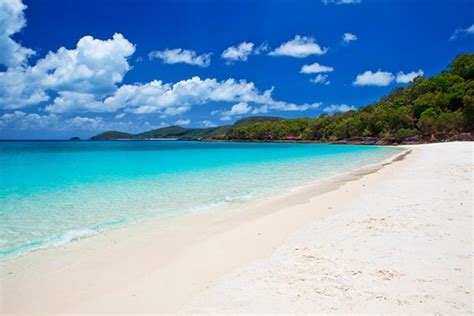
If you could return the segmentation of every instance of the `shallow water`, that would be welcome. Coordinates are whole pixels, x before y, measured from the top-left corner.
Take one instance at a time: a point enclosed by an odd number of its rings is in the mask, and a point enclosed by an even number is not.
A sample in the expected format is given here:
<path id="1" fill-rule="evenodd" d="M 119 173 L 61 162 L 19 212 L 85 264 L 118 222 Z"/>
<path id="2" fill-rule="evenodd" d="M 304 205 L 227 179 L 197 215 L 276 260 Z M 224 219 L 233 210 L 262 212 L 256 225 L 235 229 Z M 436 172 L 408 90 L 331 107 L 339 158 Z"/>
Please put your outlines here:
<path id="1" fill-rule="evenodd" d="M 385 159 L 400 150 L 395 148 L 369 146 L 279 143 L 223 143 L 168 141 L 113 141 L 109 142 L 93 141 L 71 142 L 67 141 L 23 142 L 0 142 L 0 258 L 23 254 L 35 249 L 61 245 L 72 240 L 122 225 L 173 216 L 187 212 L 194 212 L 233 201 L 242 200 L 310 182 Z"/>

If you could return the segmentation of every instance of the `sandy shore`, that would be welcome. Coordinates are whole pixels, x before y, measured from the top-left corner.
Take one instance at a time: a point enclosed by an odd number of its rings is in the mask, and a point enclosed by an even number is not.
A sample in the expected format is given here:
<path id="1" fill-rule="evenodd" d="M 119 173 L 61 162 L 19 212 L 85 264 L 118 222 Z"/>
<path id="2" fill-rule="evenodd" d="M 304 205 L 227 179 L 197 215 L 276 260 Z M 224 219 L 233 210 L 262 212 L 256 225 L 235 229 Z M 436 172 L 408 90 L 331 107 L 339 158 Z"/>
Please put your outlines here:
<path id="1" fill-rule="evenodd" d="M 472 233 L 474 145 L 470 142 L 412 146 L 410 154 L 389 164 L 376 165 L 271 199 L 233 205 L 225 211 L 217 210 L 157 223 L 148 223 L 109 232 L 69 244 L 65 247 L 36 252 L 29 255 L 0 263 L 0 309 L 1 313 L 136 312 L 304 312 L 472 313 L 473 292 L 472 275 L 473 238 Z"/>

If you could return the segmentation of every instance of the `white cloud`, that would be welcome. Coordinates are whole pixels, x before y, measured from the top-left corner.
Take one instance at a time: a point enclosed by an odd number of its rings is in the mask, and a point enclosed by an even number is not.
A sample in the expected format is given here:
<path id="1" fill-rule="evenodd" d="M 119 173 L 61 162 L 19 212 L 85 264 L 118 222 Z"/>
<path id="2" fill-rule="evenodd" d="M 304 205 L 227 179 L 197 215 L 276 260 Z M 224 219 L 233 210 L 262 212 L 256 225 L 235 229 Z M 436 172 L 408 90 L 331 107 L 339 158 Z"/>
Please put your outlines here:
<path id="1" fill-rule="evenodd" d="M 270 50 L 270 47 L 267 42 L 263 42 L 263 43 L 259 45 L 259 46 L 254 49 L 254 54 L 257 55 L 261 54 L 262 53 L 266 52 Z"/>
<path id="2" fill-rule="evenodd" d="M 59 113 L 78 112 L 114 112 L 120 108 L 120 106 L 115 104 L 105 104 L 98 99 L 95 94 L 83 93 L 65 91 L 63 92 L 59 92 L 59 95 L 54 99 L 53 103 L 46 106 L 45 110 L 49 112 Z"/>
<path id="3" fill-rule="evenodd" d="M 42 86 L 40 86 L 38 82 L 38 77 L 30 69 L 16 68 L 10 68 L 4 72 L 0 72 L 0 108 L 5 109 L 17 109 L 37 104 L 44 101 L 48 101 L 49 97 Z"/>
<path id="4" fill-rule="evenodd" d="M 243 42 L 235 46 L 231 46 L 224 50 L 222 54 L 221 53 L 221 58 L 227 60 L 227 65 L 237 61 L 247 61 L 249 56 L 253 54 L 254 55 L 258 55 L 265 52 L 269 50 L 268 43 L 265 42 L 260 45 L 256 47 L 254 43 L 250 42 Z"/>
<path id="5" fill-rule="evenodd" d="M 49 99 L 47 92 L 49 90 L 59 92 L 57 102 L 66 102 L 63 95 L 67 95 L 68 99 L 74 98 L 86 101 L 92 101 L 91 95 L 103 95 L 116 91 L 116 84 L 121 82 L 125 74 L 129 70 L 128 57 L 134 53 L 135 47 L 120 34 L 114 34 L 112 39 L 106 40 L 95 39 L 90 36 L 85 36 L 79 40 L 75 49 L 60 48 L 57 52 L 50 52 L 43 58 L 38 60 L 35 66 L 9 68 L 4 72 L 0 72 L 0 105 L 6 109 L 16 109 L 26 107 Z M 95 103 L 87 107 L 94 109 Z"/>
<path id="6" fill-rule="evenodd" d="M 188 125 L 190 124 L 190 120 L 188 119 L 180 119 L 178 120 L 173 124 L 182 126 L 184 125 Z"/>
<path id="7" fill-rule="evenodd" d="M 251 111 L 252 109 L 252 107 L 248 105 L 249 104 L 245 102 L 241 102 L 236 104 L 231 107 L 230 111 L 223 112 L 229 115 L 238 115 L 245 114 Z"/>
<path id="8" fill-rule="evenodd" d="M 323 111 L 327 113 L 346 112 L 352 110 L 356 110 L 356 108 L 352 106 L 348 106 L 347 104 L 331 104 L 331 105 L 324 108 Z"/>
<path id="9" fill-rule="evenodd" d="M 347 44 L 352 41 L 356 41 L 357 40 L 357 36 L 355 34 L 349 33 L 344 33 L 342 39 L 345 44 Z"/>
<path id="10" fill-rule="evenodd" d="M 324 74 L 319 74 L 314 78 L 309 81 L 316 84 L 321 84 L 328 85 L 331 83 L 326 79 L 328 79 L 328 75 Z"/>
<path id="11" fill-rule="evenodd" d="M 250 42 L 243 42 L 235 46 L 231 46 L 224 50 L 221 56 L 222 58 L 227 60 L 228 62 L 241 61 L 245 61 L 249 58 L 248 57 L 252 52 L 254 47 L 254 43 Z"/>
<path id="12" fill-rule="evenodd" d="M 408 83 L 418 76 L 423 76 L 424 74 L 424 72 L 420 69 L 417 71 L 410 72 L 405 74 L 404 72 L 398 72 L 396 78 L 396 82 L 399 83 Z"/>
<path id="13" fill-rule="evenodd" d="M 23 4 L 21 0 L 2 0 L 0 3 L 0 64 L 4 65 L 7 67 L 14 67 L 23 66 L 29 57 L 35 54 L 33 50 L 24 47 L 12 39 L 12 36 L 16 33 L 20 32 L 26 25 L 26 20 L 24 16 L 24 10 L 28 7 Z"/>
<path id="14" fill-rule="evenodd" d="M 55 102 L 47 107 L 48 112 L 112 112 L 122 109 L 126 112 L 130 112 L 138 114 L 159 113 L 164 117 L 183 113 L 189 110 L 192 106 L 215 102 L 244 102 L 267 106 L 269 110 L 292 111 L 303 111 L 318 107 L 320 103 L 305 104 L 301 105 L 274 100 L 271 95 L 273 88 L 261 93 L 251 81 L 229 79 L 221 81 L 214 79 L 203 79 L 196 77 L 187 80 L 183 80 L 173 84 L 155 80 L 149 83 L 141 84 L 122 85 L 114 94 L 101 100 L 95 100 L 89 95 L 80 95 L 69 93 L 63 93 L 55 99 Z M 66 100 L 69 95 L 73 100 Z"/>
<path id="15" fill-rule="evenodd" d="M 473 24 L 470 26 L 465 28 L 461 28 L 461 27 L 456 29 L 450 38 L 450 40 L 454 40 L 460 37 L 468 35 L 473 35 L 474 33 L 474 24 Z"/>
<path id="16" fill-rule="evenodd" d="M 322 3 L 326 5 L 331 4 L 341 5 L 342 4 L 357 4 L 361 3 L 361 0 L 321 0 Z"/>
<path id="17" fill-rule="evenodd" d="M 254 111 L 253 109 L 252 114 L 256 114 L 267 113 L 269 112 L 268 106 L 264 105 L 259 107 L 254 108 Z"/>
<path id="18" fill-rule="evenodd" d="M 41 85 L 48 89 L 52 89 L 58 91 L 69 91 L 85 93 L 95 93 L 100 94 L 110 92 L 116 90 L 116 84 L 122 82 L 124 75 L 130 68 L 127 58 L 135 52 L 135 47 L 119 33 L 115 33 L 111 39 L 105 40 L 95 39 L 91 36 L 84 36 L 78 42 L 75 49 L 69 50 L 62 47 L 55 53 L 49 52 L 45 58 L 39 60 L 31 71 L 42 74 Z"/>
<path id="19" fill-rule="evenodd" d="M 197 66 L 204 67 L 208 67 L 211 62 L 211 53 L 206 53 L 198 56 L 194 50 L 188 50 L 180 48 L 174 49 L 167 49 L 163 51 L 153 51 L 148 54 L 150 59 L 161 59 L 164 63 L 169 64 L 184 63 Z"/>
<path id="20" fill-rule="evenodd" d="M 189 106 L 179 106 L 175 107 L 169 107 L 165 109 L 162 113 L 161 118 L 165 118 L 169 116 L 173 116 L 181 114 L 190 110 L 192 108 Z"/>
<path id="21" fill-rule="evenodd" d="M 309 37 L 297 35 L 296 34 L 295 38 L 289 41 L 282 44 L 277 48 L 273 51 L 269 53 L 269 55 L 276 56 L 289 56 L 299 58 L 303 58 L 312 55 L 322 55 L 327 52 L 327 48 L 323 48 L 319 45 L 318 45 L 313 37 Z"/>
<path id="22" fill-rule="evenodd" d="M 231 117 L 240 115 L 248 113 L 252 111 L 252 107 L 247 104 L 249 103 L 243 102 L 239 102 L 231 107 L 231 109 L 227 111 L 223 111 L 221 112 L 221 116 L 220 120 L 227 121 L 231 119 Z"/>
<path id="23" fill-rule="evenodd" d="M 11 113 L 6 113 L 0 116 L 0 125 L 1 129 L 9 129 L 13 128 L 21 130 L 36 129 L 48 128 L 55 125 L 59 123 L 59 118 L 56 114 L 41 115 L 34 113 L 29 114 L 21 111 L 15 111 Z"/>
<path id="24" fill-rule="evenodd" d="M 264 106 L 267 110 L 267 111 L 271 110 L 280 111 L 304 111 L 312 109 L 317 109 L 322 104 L 321 102 L 313 103 L 310 104 L 306 103 L 300 105 L 292 103 L 289 103 L 281 101 L 273 101 L 266 104 L 264 104 Z"/>
<path id="25" fill-rule="evenodd" d="M 33 130 L 74 131 L 76 130 L 95 131 L 118 130 L 132 132 L 136 132 L 153 128 L 147 121 L 141 125 L 130 121 L 126 122 L 108 121 L 101 117 L 89 117 L 77 116 L 69 118 L 65 118 L 59 115 L 52 113 L 46 115 L 42 115 L 34 113 L 26 113 L 22 111 L 15 111 L 11 113 L 6 113 L 0 116 L 0 129 L 5 131 L 8 130 Z"/>
<path id="26" fill-rule="evenodd" d="M 125 117 L 126 113 L 120 113 L 114 116 L 116 117 L 113 118 L 118 119 L 123 119 L 121 118 Z"/>
<path id="27" fill-rule="evenodd" d="M 232 102 L 249 101 L 261 103 L 266 102 L 272 102 L 270 89 L 261 94 L 256 88 L 252 82 L 248 82 L 244 80 L 238 81 L 231 79 L 220 81 L 213 79 L 203 79 L 196 77 L 187 80 L 183 80 L 173 84 L 165 84 L 161 81 L 154 81 L 144 84 L 128 85 L 124 85 L 117 90 L 115 94 L 105 99 L 103 103 L 110 106 L 126 107 L 128 111 L 136 113 L 152 113 L 156 112 L 161 113 L 170 108 L 187 107 L 188 110 L 191 106 L 213 102 Z"/>
<path id="28" fill-rule="evenodd" d="M 308 74 L 319 73 L 331 72 L 335 70 L 334 69 L 333 67 L 320 65 L 319 63 L 312 63 L 314 64 L 310 64 L 302 66 L 300 73 Z"/>
<path id="29" fill-rule="evenodd" d="M 328 85 L 330 82 L 326 79 L 328 79 L 328 75 L 323 73 L 326 73 L 334 71 L 334 67 L 320 65 L 319 63 L 315 63 L 311 64 L 305 65 L 301 68 L 300 73 L 309 74 L 319 74 L 314 78 L 309 81 L 316 84 L 323 84 Z"/>
<path id="30" fill-rule="evenodd" d="M 201 122 L 202 126 L 208 128 L 212 127 L 216 127 L 217 125 L 213 122 L 208 120 L 204 120 L 202 121 Z"/>
<path id="31" fill-rule="evenodd" d="M 389 85 L 393 81 L 395 77 L 394 76 L 391 72 L 386 72 L 379 70 L 375 72 L 370 71 L 366 71 L 363 73 L 358 75 L 353 83 L 353 85 L 360 86 L 385 86 Z"/>

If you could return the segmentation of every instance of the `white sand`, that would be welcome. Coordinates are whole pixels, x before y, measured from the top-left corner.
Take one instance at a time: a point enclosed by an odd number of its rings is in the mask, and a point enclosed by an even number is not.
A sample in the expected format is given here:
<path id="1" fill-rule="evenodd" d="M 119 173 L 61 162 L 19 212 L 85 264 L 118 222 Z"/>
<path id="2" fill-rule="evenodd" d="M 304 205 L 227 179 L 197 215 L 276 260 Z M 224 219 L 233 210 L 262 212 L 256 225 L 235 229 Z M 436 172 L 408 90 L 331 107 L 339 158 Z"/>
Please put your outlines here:
<path id="1" fill-rule="evenodd" d="M 388 167 L 329 194 L 334 196 L 333 208 L 338 208 L 339 212 L 308 224 L 296 233 L 268 258 L 253 263 L 237 270 L 200 295 L 187 310 L 197 312 L 242 312 L 365 313 L 369 312 L 390 313 L 468 313 L 473 311 L 473 221 L 473 143 L 450 143 L 417 146 L 413 146 L 413 153 L 400 163 Z"/>
<path id="2" fill-rule="evenodd" d="M 398 312 L 421 313 L 425 312 L 460 313 L 472 312 L 472 271 L 473 241 L 472 230 L 473 192 L 473 142 L 413 146 L 407 158 L 382 167 L 374 166 L 269 200 L 235 205 L 230 209 L 187 216 L 167 222 L 142 224 L 105 233 L 69 244 L 61 248 L 35 252 L 29 255 L 0 263 L 0 313 L 135 312 L 174 312 L 181 311 L 206 312 Z"/>

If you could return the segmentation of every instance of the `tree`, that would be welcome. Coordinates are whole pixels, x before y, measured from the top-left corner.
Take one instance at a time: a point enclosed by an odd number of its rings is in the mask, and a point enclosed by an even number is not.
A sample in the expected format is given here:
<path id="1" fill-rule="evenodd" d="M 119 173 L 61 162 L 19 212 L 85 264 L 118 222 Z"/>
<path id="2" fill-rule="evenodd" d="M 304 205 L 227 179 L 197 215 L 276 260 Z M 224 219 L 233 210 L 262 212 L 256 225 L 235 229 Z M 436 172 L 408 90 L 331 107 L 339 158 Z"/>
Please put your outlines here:
<path id="1" fill-rule="evenodd" d="M 474 78 L 474 54 L 472 53 L 464 53 L 466 54 L 461 54 L 456 57 L 456 59 L 448 66 L 450 67 L 452 72 L 460 76 L 466 80 L 473 80 Z"/>

